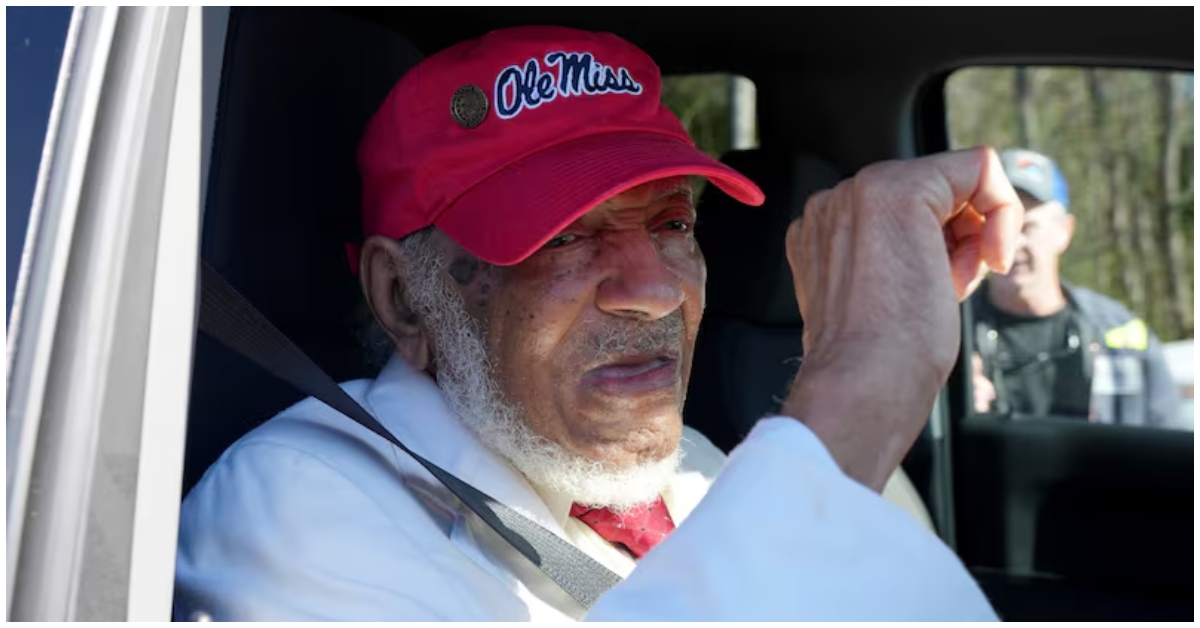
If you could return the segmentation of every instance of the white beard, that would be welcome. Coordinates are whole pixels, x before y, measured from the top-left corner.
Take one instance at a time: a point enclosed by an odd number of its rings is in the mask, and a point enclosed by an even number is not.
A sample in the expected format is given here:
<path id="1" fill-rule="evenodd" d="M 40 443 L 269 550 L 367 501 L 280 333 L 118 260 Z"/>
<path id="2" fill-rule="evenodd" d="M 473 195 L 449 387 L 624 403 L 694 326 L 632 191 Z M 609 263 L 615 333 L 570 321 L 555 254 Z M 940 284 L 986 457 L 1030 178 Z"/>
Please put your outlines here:
<path id="1" fill-rule="evenodd" d="M 571 452 L 560 445 L 537 436 L 523 419 L 520 407 L 508 401 L 492 375 L 492 364 L 486 348 L 483 326 L 467 314 L 461 295 L 437 262 L 414 263 L 407 285 L 411 302 L 419 309 L 437 352 L 437 381 L 452 410 L 486 446 L 507 460 L 539 489 L 567 495 L 577 503 L 592 507 L 607 507 L 619 512 L 655 500 L 678 470 L 683 454 L 679 447 L 663 459 L 626 468 L 616 468 Z"/>

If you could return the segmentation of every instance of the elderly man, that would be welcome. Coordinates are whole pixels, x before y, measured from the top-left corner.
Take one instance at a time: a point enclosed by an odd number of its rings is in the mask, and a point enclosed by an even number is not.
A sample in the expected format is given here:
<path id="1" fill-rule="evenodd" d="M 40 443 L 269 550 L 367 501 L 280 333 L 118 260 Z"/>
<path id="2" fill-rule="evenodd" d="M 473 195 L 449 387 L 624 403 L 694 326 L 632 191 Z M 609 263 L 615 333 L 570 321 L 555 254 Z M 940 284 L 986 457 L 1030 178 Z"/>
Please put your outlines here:
<path id="1" fill-rule="evenodd" d="M 1166 427 L 1177 421 L 1179 399 L 1158 339 L 1143 321 L 1115 300 L 1062 280 L 1059 261 L 1071 243 L 1075 228 L 1066 181 L 1056 164 L 1048 156 L 1024 149 L 1010 149 L 1000 155 L 1005 172 L 1025 207 L 1025 218 L 1011 272 L 991 277 L 971 299 L 975 321 L 975 338 L 978 354 L 973 357 L 976 411 L 997 411 L 1021 418 L 1054 416 L 1095 422 Z"/>
<path id="2" fill-rule="evenodd" d="M 748 206 L 763 203 L 755 184 L 698 151 L 674 116 L 660 104 L 659 69 L 642 51 L 611 35 L 543 27 L 500 30 L 432 56 L 401 79 L 367 129 L 360 151 L 367 239 L 357 257 L 364 296 L 396 351 L 376 380 L 349 382 L 343 388 L 406 445 L 626 578 L 586 610 L 530 565 L 417 463 L 376 435 L 313 399 L 295 405 L 236 443 L 209 471 L 183 504 L 175 606 L 178 618 L 462 620 L 593 619 L 994 619 L 992 610 L 957 558 L 929 531 L 878 494 L 919 432 L 957 356 L 959 302 L 988 268 L 1006 271 L 1022 209 L 991 150 L 978 150 L 875 166 L 810 200 L 804 220 L 771 246 L 786 246 L 806 331 L 807 356 L 780 416 L 764 419 L 727 461 L 698 435 L 683 432 L 681 410 L 704 301 L 705 263 L 692 234 L 697 212 L 685 176 L 700 174 Z"/>

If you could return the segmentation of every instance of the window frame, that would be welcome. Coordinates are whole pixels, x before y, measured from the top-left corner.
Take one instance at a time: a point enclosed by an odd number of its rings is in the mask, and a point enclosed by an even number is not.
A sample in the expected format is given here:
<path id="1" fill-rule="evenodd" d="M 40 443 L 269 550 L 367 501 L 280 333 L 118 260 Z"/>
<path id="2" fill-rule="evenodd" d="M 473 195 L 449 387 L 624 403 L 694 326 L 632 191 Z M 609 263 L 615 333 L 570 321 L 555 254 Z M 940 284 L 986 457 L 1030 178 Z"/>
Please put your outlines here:
<path id="1" fill-rule="evenodd" d="M 8 618 L 12 620 L 166 620 L 170 617 L 194 325 L 200 229 L 201 168 L 202 126 L 202 10 L 198 8 L 87 8 L 76 9 L 56 91 L 56 112 L 51 121 L 40 177 L 44 184 L 22 269 L 26 289 L 15 308 L 9 337 L 8 424 Z"/>

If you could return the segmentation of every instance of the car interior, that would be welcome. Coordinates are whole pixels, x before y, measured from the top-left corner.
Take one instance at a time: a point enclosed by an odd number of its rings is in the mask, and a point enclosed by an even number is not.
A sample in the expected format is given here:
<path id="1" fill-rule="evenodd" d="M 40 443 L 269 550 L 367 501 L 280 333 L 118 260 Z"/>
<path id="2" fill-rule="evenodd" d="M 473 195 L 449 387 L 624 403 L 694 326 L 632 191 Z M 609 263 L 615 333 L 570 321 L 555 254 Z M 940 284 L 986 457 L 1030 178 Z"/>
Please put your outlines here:
<path id="1" fill-rule="evenodd" d="M 366 122 L 401 75 L 427 55 L 499 27 L 550 24 L 616 33 L 646 50 L 667 76 L 723 71 L 749 77 L 756 86 L 759 148 L 730 152 L 721 159 L 763 186 L 768 204 L 750 211 L 709 185 L 699 201 L 697 234 L 708 263 L 707 307 L 697 344 L 684 420 L 729 452 L 761 417 L 776 409 L 800 363 L 803 330 L 782 245 L 784 232 L 810 196 L 873 162 L 937 152 L 948 148 L 942 85 L 953 70 L 969 65 L 1058 64 L 1193 69 L 1191 9 L 812 9 L 396 7 L 340 9 L 232 8 L 226 33 L 204 205 L 202 257 L 337 381 L 374 376 L 363 360 L 361 295 L 343 246 L 359 238 L 359 182 L 354 154 Z M 948 513 L 937 525 L 1005 620 L 1174 620 L 1192 618 L 1192 433 L 986 416 L 967 421 L 969 367 L 962 359 L 936 409 L 949 429 L 925 429 L 903 465 L 929 509 Z M 203 334 L 196 335 L 183 487 L 185 493 L 233 441 L 304 396 Z"/>

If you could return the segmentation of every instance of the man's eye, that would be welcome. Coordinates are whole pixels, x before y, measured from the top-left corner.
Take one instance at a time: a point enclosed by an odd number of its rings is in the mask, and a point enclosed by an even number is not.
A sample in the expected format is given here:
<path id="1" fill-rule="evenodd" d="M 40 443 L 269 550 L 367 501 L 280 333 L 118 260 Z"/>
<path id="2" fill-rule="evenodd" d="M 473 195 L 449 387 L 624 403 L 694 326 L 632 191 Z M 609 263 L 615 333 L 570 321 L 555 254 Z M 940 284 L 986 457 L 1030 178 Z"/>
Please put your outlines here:
<path id="1" fill-rule="evenodd" d="M 550 239 L 544 246 L 544 248 L 557 248 L 574 242 L 577 238 L 577 236 L 573 234 L 562 234 Z"/>
<path id="2" fill-rule="evenodd" d="M 672 231 L 686 232 L 692 230 L 692 225 L 687 221 L 679 219 L 671 220 L 662 223 L 661 228 Z"/>

